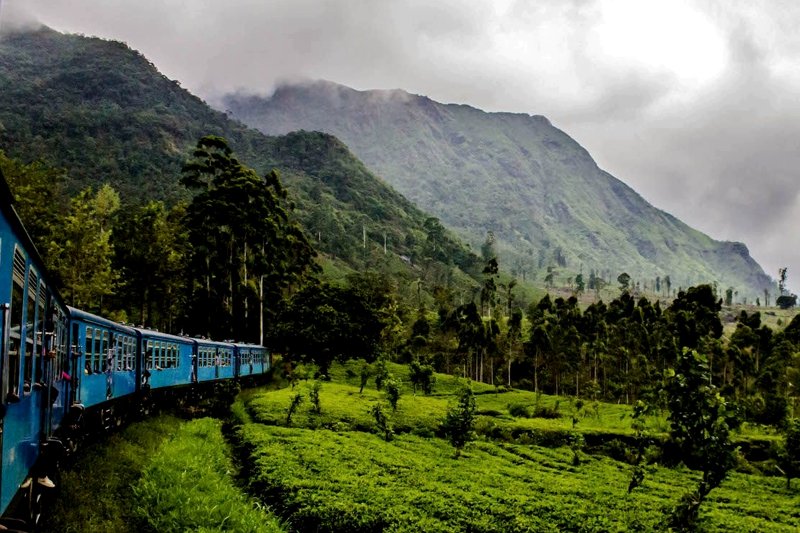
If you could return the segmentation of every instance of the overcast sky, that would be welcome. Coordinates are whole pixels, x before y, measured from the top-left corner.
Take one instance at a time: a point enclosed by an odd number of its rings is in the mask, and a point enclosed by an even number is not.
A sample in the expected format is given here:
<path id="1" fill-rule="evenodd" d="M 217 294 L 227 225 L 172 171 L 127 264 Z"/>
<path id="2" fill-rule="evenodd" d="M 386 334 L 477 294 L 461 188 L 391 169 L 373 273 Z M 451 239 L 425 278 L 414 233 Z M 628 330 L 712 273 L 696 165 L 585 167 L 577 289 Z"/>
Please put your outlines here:
<path id="1" fill-rule="evenodd" d="M 360 89 L 404 89 L 446 103 L 465 103 L 489 111 L 512 111 L 544 115 L 588 149 L 600 166 L 639 191 L 647 200 L 717 239 L 744 241 L 769 275 L 777 278 L 777 268 L 788 265 L 790 286 L 800 288 L 800 32 L 800 2 L 781 0 L 762 2 L 730 0 L 687 1 L 675 0 L 490 0 L 406 0 L 0 0 L 0 26 L 36 20 L 58 30 L 120 40 L 143 53 L 166 75 L 207 100 L 234 89 L 268 94 L 279 80 L 326 79 Z"/>

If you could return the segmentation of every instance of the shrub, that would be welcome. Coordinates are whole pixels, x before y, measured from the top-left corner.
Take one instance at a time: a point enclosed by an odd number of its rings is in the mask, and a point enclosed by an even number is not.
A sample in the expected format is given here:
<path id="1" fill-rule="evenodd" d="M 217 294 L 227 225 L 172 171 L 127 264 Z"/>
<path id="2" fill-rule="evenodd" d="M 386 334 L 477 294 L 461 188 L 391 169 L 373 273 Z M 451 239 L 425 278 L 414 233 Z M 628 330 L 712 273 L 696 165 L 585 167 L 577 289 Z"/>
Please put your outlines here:
<path id="1" fill-rule="evenodd" d="M 401 385 L 400 381 L 393 378 L 389 378 L 385 384 L 387 400 L 392 407 L 393 411 L 397 411 L 397 404 L 401 395 L 400 386 Z"/>
<path id="2" fill-rule="evenodd" d="M 299 407 L 303 400 L 303 395 L 300 393 L 296 393 L 292 396 L 290 404 L 287 410 L 286 423 L 288 427 L 291 423 L 291 419 L 294 414 Z"/>
<path id="3" fill-rule="evenodd" d="M 320 381 L 314 381 L 313 385 L 309 391 L 309 397 L 312 404 L 312 413 L 317 415 L 321 414 L 320 396 L 320 392 L 322 385 Z"/>
<path id="4" fill-rule="evenodd" d="M 531 413 L 529 407 L 523 404 L 509 404 L 508 409 L 510 415 L 519 418 L 531 418 Z"/>

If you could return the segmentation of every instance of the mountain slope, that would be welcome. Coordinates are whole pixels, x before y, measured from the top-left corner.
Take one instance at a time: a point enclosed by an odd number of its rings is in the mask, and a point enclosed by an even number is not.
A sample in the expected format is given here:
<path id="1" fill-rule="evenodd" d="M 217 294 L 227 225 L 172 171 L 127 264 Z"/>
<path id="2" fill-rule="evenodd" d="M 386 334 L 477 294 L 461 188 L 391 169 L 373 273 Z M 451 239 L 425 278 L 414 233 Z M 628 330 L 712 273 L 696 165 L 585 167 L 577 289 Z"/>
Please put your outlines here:
<path id="1" fill-rule="evenodd" d="M 489 113 L 464 105 L 443 104 L 401 91 L 358 91 L 328 82 L 280 86 L 270 98 L 239 94 L 227 95 L 222 102 L 229 113 L 265 133 L 280 134 L 299 129 L 312 129 L 332 133 L 344 141 L 361 160 L 418 205 L 442 219 L 476 247 L 490 230 L 495 234 L 502 261 L 514 272 L 542 271 L 548 267 L 562 268 L 566 274 L 595 270 L 611 281 L 623 270 L 652 288 L 656 277 L 670 276 L 673 286 L 717 281 L 722 287 L 732 286 L 752 301 L 773 283 L 741 243 L 715 241 L 648 203 L 629 187 L 598 167 L 586 150 L 543 117 L 508 113 Z"/>
<path id="2" fill-rule="evenodd" d="M 475 284 L 453 265 L 474 273 L 478 270 L 477 258 L 450 233 L 439 229 L 438 223 L 370 172 L 339 140 L 327 134 L 301 132 L 281 137 L 269 137 L 228 118 L 159 73 L 146 58 L 121 43 L 60 33 L 44 28 L 38 31 L 4 35 L 0 43 L 0 150 L 24 161 L 42 160 L 67 169 L 67 188 L 71 192 L 110 181 L 127 203 L 161 199 L 172 202 L 188 198 L 188 192 L 178 184 L 181 167 L 199 137 L 209 134 L 225 136 L 238 158 L 262 173 L 277 167 L 297 207 L 295 214 L 308 232 L 317 249 L 355 269 L 377 265 L 409 281 L 420 277 L 417 261 L 444 277 L 458 277 L 462 283 Z M 430 250 L 429 237 L 433 231 L 438 236 L 437 250 Z"/>

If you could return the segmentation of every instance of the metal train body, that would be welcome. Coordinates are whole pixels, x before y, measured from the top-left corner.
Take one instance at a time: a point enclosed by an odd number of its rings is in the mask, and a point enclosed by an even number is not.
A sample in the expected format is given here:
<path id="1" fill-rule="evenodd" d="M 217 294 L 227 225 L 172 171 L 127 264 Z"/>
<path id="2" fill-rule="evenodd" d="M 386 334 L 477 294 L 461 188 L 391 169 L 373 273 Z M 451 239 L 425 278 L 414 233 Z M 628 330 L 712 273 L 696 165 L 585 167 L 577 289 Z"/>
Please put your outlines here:
<path id="1" fill-rule="evenodd" d="M 121 404 L 134 407 L 155 392 L 183 388 L 195 388 L 214 383 L 267 373 L 270 368 L 269 354 L 263 346 L 189 338 L 121 324 L 66 305 L 50 285 L 40 257 L 12 206 L 12 195 L 0 171 L 0 316 L 2 328 L 0 339 L 0 447 L 3 453 L 0 468 L 0 515 L 4 515 L 22 487 L 32 495 L 36 485 L 36 475 L 46 475 L 37 461 L 48 446 L 61 446 L 61 430 L 76 413 L 107 410 Z"/>

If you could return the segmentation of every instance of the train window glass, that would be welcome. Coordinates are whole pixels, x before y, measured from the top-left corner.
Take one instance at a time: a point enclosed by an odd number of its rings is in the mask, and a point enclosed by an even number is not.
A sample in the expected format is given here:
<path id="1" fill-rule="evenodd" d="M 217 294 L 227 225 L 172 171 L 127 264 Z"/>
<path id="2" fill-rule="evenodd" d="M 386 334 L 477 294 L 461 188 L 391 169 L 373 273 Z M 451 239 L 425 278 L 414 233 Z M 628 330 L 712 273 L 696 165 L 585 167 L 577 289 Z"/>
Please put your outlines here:
<path id="1" fill-rule="evenodd" d="M 26 258 L 19 249 L 15 248 L 13 262 L 12 285 L 11 291 L 12 295 L 10 312 L 9 351 L 9 366 L 5 378 L 5 389 L 8 393 L 10 398 L 17 397 L 19 393 L 20 365 L 21 333 L 24 298 L 24 281 Z"/>
<path id="2" fill-rule="evenodd" d="M 173 345 L 173 367 L 179 367 L 180 363 L 179 353 L 179 349 L 178 345 Z"/>
<path id="3" fill-rule="evenodd" d="M 124 346 L 125 338 L 120 335 L 114 335 L 114 356 L 113 371 L 122 371 L 124 367 L 123 363 L 124 355 Z"/>
<path id="4" fill-rule="evenodd" d="M 101 373 L 102 347 L 102 331 L 96 328 L 94 331 L 93 363 L 93 371 L 97 373 Z"/>
<path id="5" fill-rule="evenodd" d="M 85 347 L 85 361 L 86 369 L 87 373 L 93 373 L 93 328 L 86 326 Z"/>
<path id="6" fill-rule="evenodd" d="M 24 356 L 24 392 L 30 392 L 32 383 L 34 361 L 38 347 L 35 341 L 35 322 L 36 298 L 38 291 L 38 276 L 34 270 L 29 269 L 27 300 L 25 322 L 25 342 L 26 348 Z"/>
<path id="7" fill-rule="evenodd" d="M 113 348 L 109 341 L 109 332 L 104 330 L 102 333 L 102 344 L 100 352 L 102 358 L 101 365 L 103 372 L 110 370 L 110 366 L 113 362 Z"/>
<path id="8" fill-rule="evenodd" d="M 36 326 L 36 342 L 38 346 L 37 353 L 43 356 L 52 348 L 53 339 L 45 340 L 45 321 L 46 311 L 45 307 L 47 302 L 46 287 L 44 282 L 40 283 L 37 301 Z M 36 381 L 41 383 L 45 381 L 43 376 L 45 371 L 52 373 L 53 369 L 51 365 L 45 366 L 47 359 L 40 357 L 36 366 Z M 47 382 L 53 381 L 48 378 Z"/>
<path id="9" fill-rule="evenodd" d="M 125 359 L 124 366 L 124 370 L 128 371 L 133 370 L 133 339 L 127 336 L 125 340 L 126 344 Z"/>

